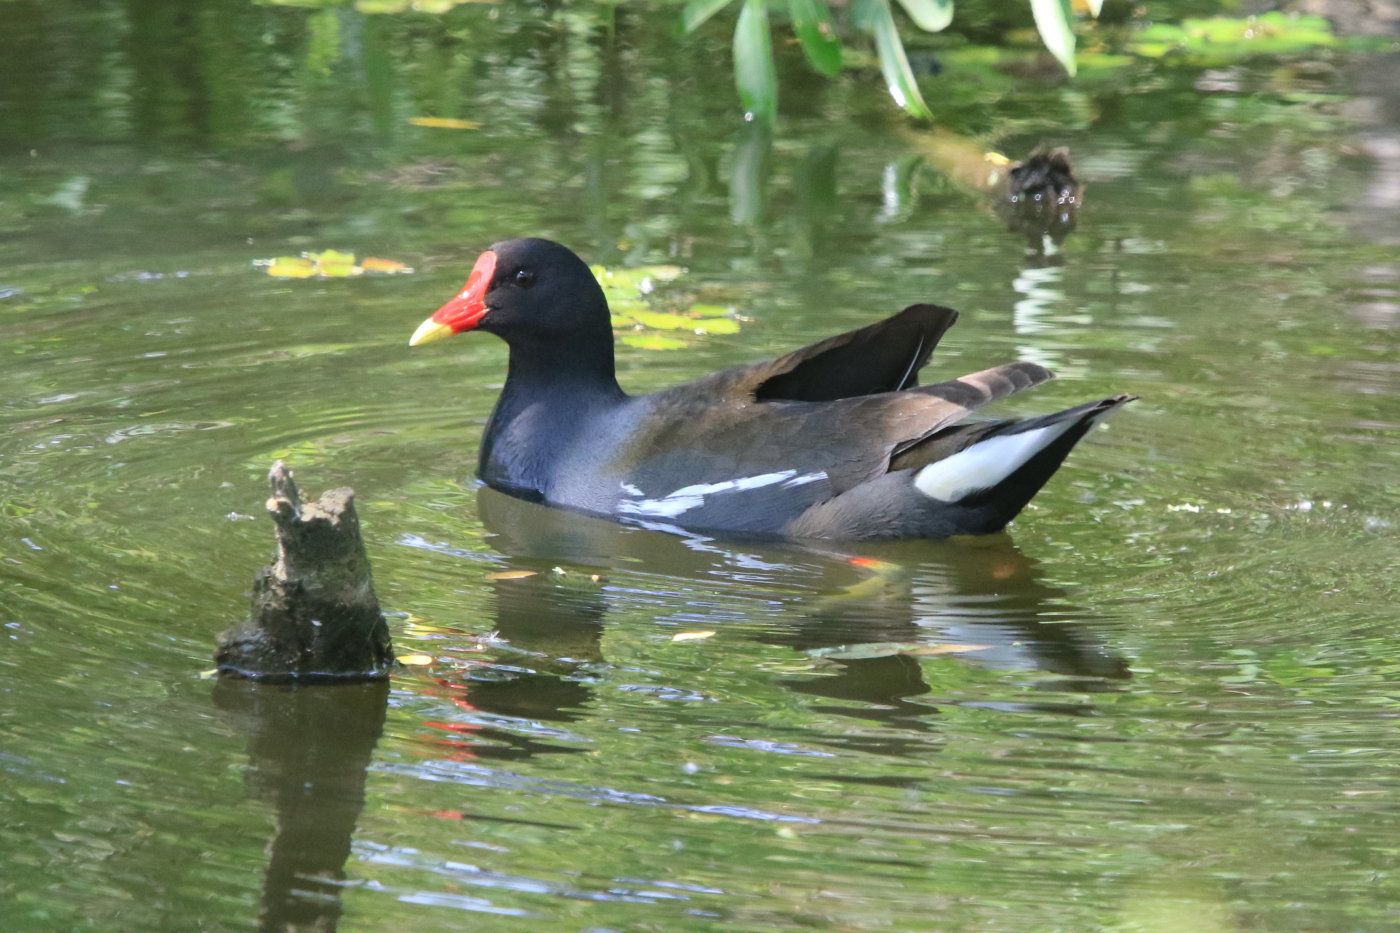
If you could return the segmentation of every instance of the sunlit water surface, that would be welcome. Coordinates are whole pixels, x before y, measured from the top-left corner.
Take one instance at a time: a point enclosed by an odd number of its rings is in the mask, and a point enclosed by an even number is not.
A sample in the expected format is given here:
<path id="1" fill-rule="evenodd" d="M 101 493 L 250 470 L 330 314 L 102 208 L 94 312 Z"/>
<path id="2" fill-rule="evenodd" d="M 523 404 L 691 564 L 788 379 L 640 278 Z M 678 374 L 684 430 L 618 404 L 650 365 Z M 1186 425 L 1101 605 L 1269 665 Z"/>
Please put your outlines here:
<path id="1" fill-rule="evenodd" d="M 1364 155 L 1386 131 L 1351 81 L 1368 63 L 1294 72 L 1234 69 L 1204 93 L 1187 73 L 1128 85 L 1026 86 L 995 106 L 1018 121 L 995 145 L 1016 156 L 1043 140 L 1071 146 L 1087 185 L 1087 207 L 1057 263 L 1028 255 L 980 197 L 932 170 L 871 79 L 796 87 L 771 148 L 732 119 L 723 29 L 694 47 L 669 38 L 668 18 L 569 11 L 552 30 L 494 14 L 382 19 L 214 3 L 183 25 L 146 10 L 20 3 L 5 50 L 41 61 L 58 83 L 6 87 L 0 171 L 0 838 L 0 927 L 12 930 L 285 928 L 301 922 L 370 930 L 1387 930 L 1400 923 L 1397 593 L 1396 313 L 1400 306 L 1400 226 L 1385 208 L 1395 170 Z M 1052 365 L 1062 378 L 999 409 L 1032 414 L 1122 391 L 1143 396 L 1082 446 L 1006 537 L 827 549 L 685 539 L 545 510 L 478 489 L 471 477 L 477 440 L 504 373 L 503 346 L 480 335 L 409 351 L 405 339 L 494 238 L 545 233 L 610 266 L 683 265 L 671 298 L 737 309 L 740 333 L 689 338 L 682 350 L 620 349 L 623 382 L 640 391 L 800 345 L 927 298 L 964 310 L 931 371 L 951 375 L 1020 357 Z M 243 615 L 251 577 L 272 549 L 263 476 L 280 456 L 310 492 L 352 484 L 397 651 L 429 658 L 398 673 L 388 687 L 288 690 L 202 680 L 216 633 Z M 274 279 L 256 261 L 330 247 L 404 261 L 412 275 Z M 422 115 L 472 118 L 476 131 L 411 126 Z M 219 72 L 191 79 L 187 60 Z"/>

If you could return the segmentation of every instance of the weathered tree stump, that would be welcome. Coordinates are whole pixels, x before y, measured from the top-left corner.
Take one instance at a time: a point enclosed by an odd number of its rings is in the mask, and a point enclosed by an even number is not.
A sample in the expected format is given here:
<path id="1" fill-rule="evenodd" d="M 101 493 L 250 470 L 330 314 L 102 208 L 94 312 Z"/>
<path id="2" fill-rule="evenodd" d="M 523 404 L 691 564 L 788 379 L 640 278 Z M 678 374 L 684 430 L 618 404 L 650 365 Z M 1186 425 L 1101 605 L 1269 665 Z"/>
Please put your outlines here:
<path id="1" fill-rule="evenodd" d="M 250 619 L 220 635 L 215 660 L 219 673 L 271 682 L 318 682 L 385 678 L 395 664 L 389 632 L 373 590 L 370 568 L 353 503 L 354 491 L 347 487 L 327 491 L 318 502 L 303 504 L 291 472 L 278 460 L 269 473 L 272 495 L 265 504 L 276 525 L 277 553 L 273 563 L 259 571 L 255 579 Z"/>

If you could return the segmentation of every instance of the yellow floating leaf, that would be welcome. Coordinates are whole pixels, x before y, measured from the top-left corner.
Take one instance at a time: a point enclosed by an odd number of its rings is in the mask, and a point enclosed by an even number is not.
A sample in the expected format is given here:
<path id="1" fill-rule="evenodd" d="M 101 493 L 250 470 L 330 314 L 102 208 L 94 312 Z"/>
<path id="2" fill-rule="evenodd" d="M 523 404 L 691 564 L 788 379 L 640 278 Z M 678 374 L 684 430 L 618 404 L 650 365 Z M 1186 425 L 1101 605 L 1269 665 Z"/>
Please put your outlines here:
<path id="1" fill-rule="evenodd" d="M 509 570 L 490 573 L 486 575 L 486 579 L 491 580 L 498 580 L 519 579 L 526 578 L 538 575 L 538 571 L 518 570 Z"/>
<path id="2" fill-rule="evenodd" d="M 930 646 L 921 646 L 905 649 L 902 653 L 912 656 L 935 656 L 951 654 L 957 654 L 977 651 L 990 650 L 992 646 L 944 643 Z"/>
<path id="3" fill-rule="evenodd" d="M 365 257 L 360 264 L 363 270 L 367 272 L 392 273 L 411 273 L 412 269 L 404 263 L 376 257 Z"/>
<path id="4" fill-rule="evenodd" d="M 669 337 L 650 335 L 626 335 L 620 338 L 623 344 L 643 349 L 654 350 L 668 350 L 684 348 L 688 345 L 685 341 Z"/>
<path id="5" fill-rule="evenodd" d="M 218 674 L 218 668 L 214 668 L 199 672 L 196 678 L 203 680 L 208 680 L 216 678 Z"/>
<path id="6" fill-rule="evenodd" d="M 461 629 L 431 625 L 420 622 L 408 622 L 405 629 L 415 635 L 457 635 L 461 634 Z"/>
<path id="7" fill-rule="evenodd" d="M 454 7 L 470 0 L 413 0 L 412 6 L 415 11 L 434 14 L 446 13 Z"/>
<path id="8" fill-rule="evenodd" d="M 674 634 L 671 639 L 672 642 L 692 641 L 707 639 L 715 635 L 716 631 L 694 631 L 692 632 L 683 632 Z"/>
<path id="9" fill-rule="evenodd" d="M 426 654 L 407 654 L 398 656 L 396 660 L 400 663 L 409 666 L 425 666 L 433 664 L 435 659 L 431 656 Z"/>
<path id="10" fill-rule="evenodd" d="M 322 262 L 317 265 L 316 270 L 318 274 L 324 277 L 351 277 L 361 275 L 364 270 L 359 266 L 352 263 L 335 262 L 331 263 Z"/>
<path id="11" fill-rule="evenodd" d="M 307 278 L 316 274 L 316 264 L 306 258 L 290 257 L 279 257 L 266 267 L 268 274 L 275 277 L 290 278 Z"/>
<path id="12" fill-rule="evenodd" d="M 353 265 L 355 261 L 355 254 L 332 249 L 319 252 L 309 252 L 305 254 L 306 258 L 319 265 Z"/>
<path id="13" fill-rule="evenodd" d="M 412 125 L 424 127 L 469 130 L 480 129 L 480 123 L 460 119 L 452 118 L 416 117 L 407 120 Z"/>

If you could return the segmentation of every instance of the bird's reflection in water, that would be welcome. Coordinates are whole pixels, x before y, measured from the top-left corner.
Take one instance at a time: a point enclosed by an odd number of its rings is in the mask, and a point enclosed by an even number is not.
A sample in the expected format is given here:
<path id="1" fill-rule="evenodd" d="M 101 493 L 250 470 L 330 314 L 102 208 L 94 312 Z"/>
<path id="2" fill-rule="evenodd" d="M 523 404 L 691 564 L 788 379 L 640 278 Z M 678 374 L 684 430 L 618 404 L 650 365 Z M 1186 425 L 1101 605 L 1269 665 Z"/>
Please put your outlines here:
<path id="1" fill-rule="evenodd" d="M 436 742 L 450 757 L 513 760 L 544 753 L 567 753 L 587 750 L 582 744 L 570 744 L 550 728 L 536 727 L 537 723 L 569 723 L 578 719 L 593 697 L 585 675 L 588 665 L 601 659 L 601 634 L 606 605 L 601 591 L 540 586 L 536 580 L 500 579 L 489 581 L 494 590 L 494 632 L 510 649 L 495 663 L 469 667 L 455 675 L 437 678 L 437 691 L 463 714 L 450 721 L 432 721 L 425 724 L 446 734 Z"/>
<path id="2" fill-rule="evenodd" d="M 824 709 L 914 733 L 930 731 L 933 704 L 912 699 L 932 692 L 921 661 L 896 649 L 941 646 L 956 654 L 959 647 L 977 647 L 960 655 L 966 662 L 990 668 L 1053 673 L 1056 692 L 1101 693 L 1129 676 L 1126 663 L 1103 645 L 1091 630 L 1070 620 L 1080 613 L 1004 535 L 961 542 L 902 542 L 861 545 L 858 554 L 771 542 L 726 542 L 647 531 L 524 502 L 483 487 L 477 505 L 494 547 L 527 568 L 540 569 L 556 564 L 580 569 L 565 576 L 585 581 L 591 572 L 629 569 L 685 581 L 739 579 L 765 582 L 766 624 L 748 635 L 798 651 L 882 643 L 893 647 L 868 657 L 839 656 L 818 672 L 779 681 L 796 692 L 841 701 Z M 601 636 L 611 597 L 600 587 L 541 586 L 534 580 L 495 580 L 496 631 L 515 649 L 533 656 L 529 671 L 515 671 L 505 682 L 470 685 L 471 704 L 477 711 L 569 722 L 589 700 L 589 689 L 577 676 L 586 663 L 602 660 Z M 1083 712 L 1083 705 L 1036 703 L 1039 710 Z M 882 752 L 899 752 L 884 741 Z"/>
<path id="3" fill-rule="evenodd" d="M 774 680 L 794 692 L 819 699 L 809 711 L 858 719 L 874 727 L 835 731 L 820 741 L 842 748 L 899 757 L 925 756 L 940 739 L 929 666 L 902 650 L 979 646 L 959 658 L 991 668 L 1054 673 L 1058 690 L 1085 693 L 1106 690 L 1128 674 L 1125 663 L 1100 644 L 1089 627 L 1069 621 L 1076 612 L 1006 538 L 983 539 L 973 544 L 917 542 L 862 546 L 859 555 L 779 543 L 724 543 L 640 530 L 526 503 L 483 488 L 477 501 L 493 544 L 517 569 L 539 571 L 531 577 L 495 576 L 491 622 L 502 644 L 453 674 L 438 675 L 432 688 L 452 711 L 427 720 L 436 754 L 445 759 L 507 761 L 590 749 L 569 727 L 590 715 L 608 611 L 647 598 L 666 611 L 669 592 L 613 592 L 591 579 L 593 571 L 630 572 L 694 589 L 698 580 L 757 586 L 764 618 L 744 628 L 745 636 L 803 651 L 855 646 L 808 673 Z M 364 798 L 365 773 L 384 722 L 387 684 L 286 689 L 229 680 L 218 684 L 213 699 L 249 736 L 250 780 L 277 812 L 265 882 L 259 929 L 335 929 L 345 862 Z M 465 820 L 510 819 L 465 811 L 434 814 Z M 864 780 L 900 785 L 918 780 L 893 774 Z M 556 563 L 569 570 L 562 576 L 549 572 Z M 1055 704 L 1017 704 L 1056 711 Z M 895 646 L 895 651 L 867 650 L 873 645 Z M 687 608 L 705 612 L 699 600 Z"/>

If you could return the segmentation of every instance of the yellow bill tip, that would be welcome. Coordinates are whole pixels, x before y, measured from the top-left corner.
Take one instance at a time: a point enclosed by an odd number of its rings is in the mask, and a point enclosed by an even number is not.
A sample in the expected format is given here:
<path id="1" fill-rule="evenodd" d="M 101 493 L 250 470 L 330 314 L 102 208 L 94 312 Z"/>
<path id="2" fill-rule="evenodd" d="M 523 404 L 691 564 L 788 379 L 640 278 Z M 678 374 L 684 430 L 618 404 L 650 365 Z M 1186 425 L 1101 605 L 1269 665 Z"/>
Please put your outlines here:
<path id="1" fill-rule="evenodd" d="M 450 326 L 436 322 L 430 318 L 419 325 L 409 341 L 409 346 L 414 347 L 451 336 L 454 332 Z"/>

